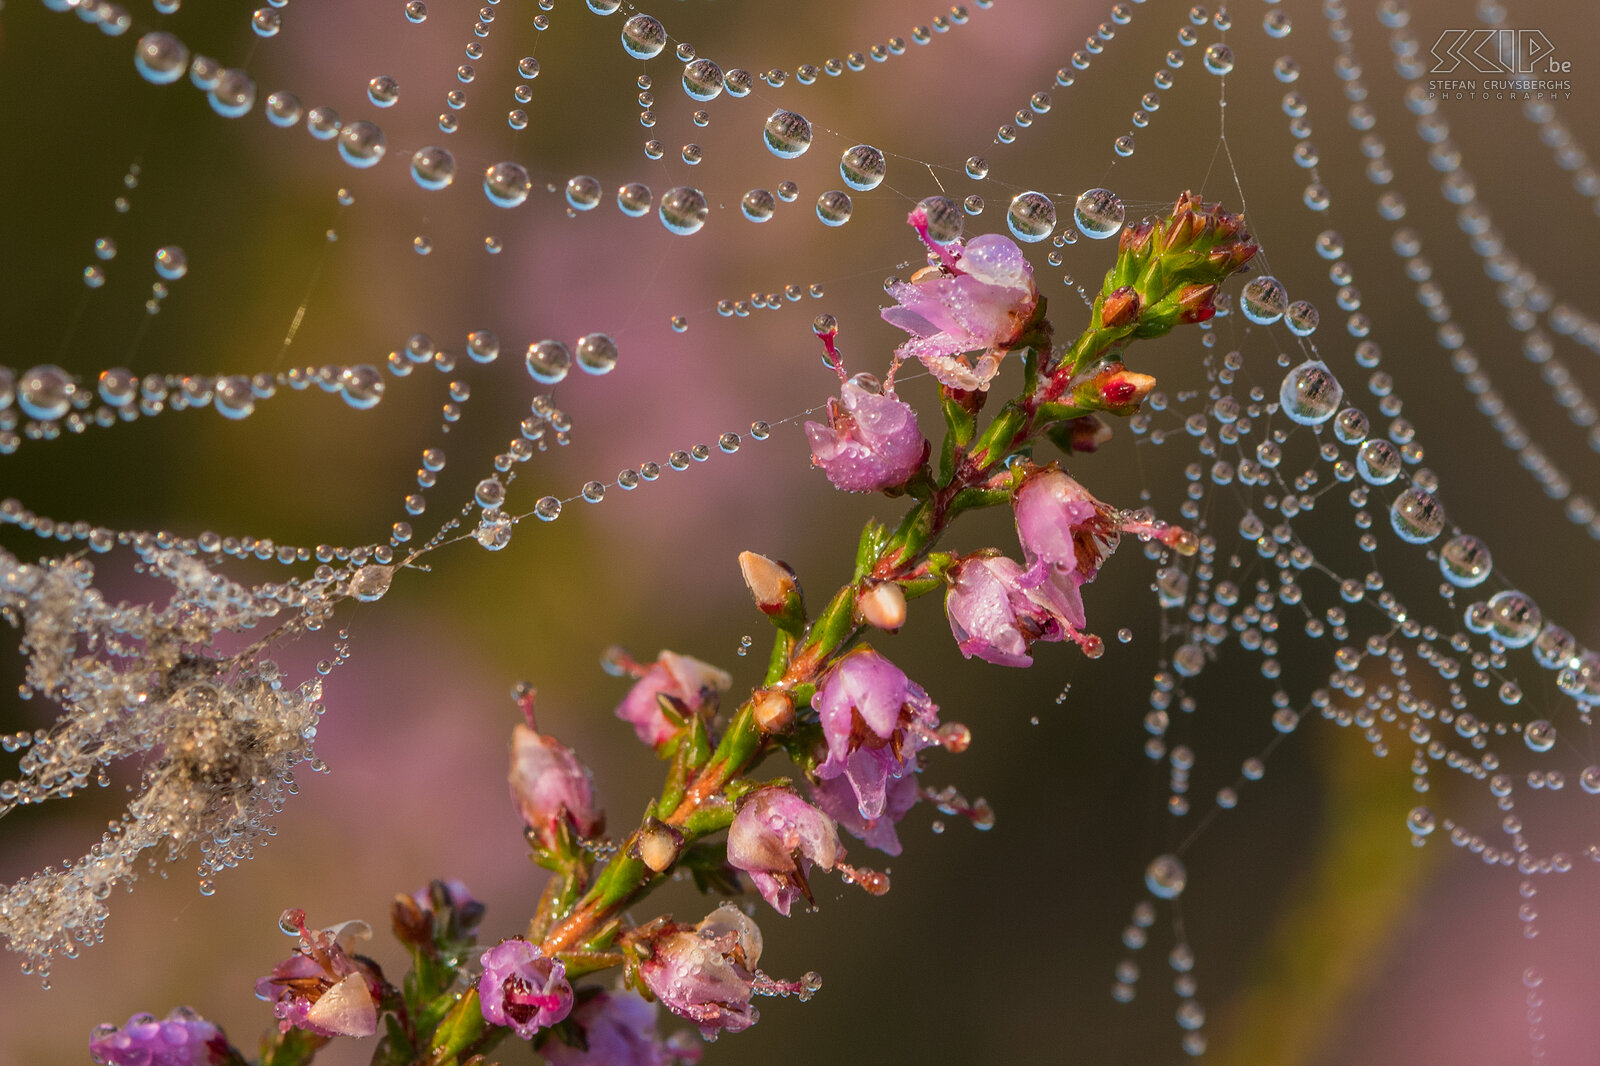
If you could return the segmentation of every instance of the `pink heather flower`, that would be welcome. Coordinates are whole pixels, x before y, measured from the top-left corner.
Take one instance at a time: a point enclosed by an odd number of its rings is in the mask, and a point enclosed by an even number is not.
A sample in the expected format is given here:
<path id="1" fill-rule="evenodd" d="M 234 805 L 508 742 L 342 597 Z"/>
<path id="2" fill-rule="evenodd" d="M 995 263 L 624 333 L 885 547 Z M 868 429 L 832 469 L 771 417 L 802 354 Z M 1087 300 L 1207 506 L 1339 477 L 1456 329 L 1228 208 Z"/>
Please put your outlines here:
<path id="1" fill-rule="evenodd" d="M 960 651 L 968 658 L 977 657 L 996 665 L 1023 667 L 1033 664 L 1029 649 L 1035 641 L 1059 641 L 1079 635 L 1085 625 L 1084 609 L 1076 575 L 1046 567 L 1042 580 L 1027 588 L 1022 567 L 1013 560 L 991 552 L 968 556 L 949 571 L 950 586 L 946 596 L 947 614 Z"/>
<path id="2" fill-rule="evenodd" d="M 1016 526 L 1028 566 L 1021 583 L 1026 587 L 1037 587 L 1051 569 L 1077 586 L 1094 579 L 1101 564 L 1115 548 L 1120 536 L 1119 519 L 1114 509 L 1091 496 L 1078 482 L 1057 468 L 1046 468 L 1033 473 L 1023 482 L 1014 499 Z"/>
<path id="3" fill-rule="evenodd" d="M 896 832 L 896 825 L 917 802 L 921 794 L 916 773 L 906 773 L 887 782 L 884 810 L 877 818 L 867 819 L 860 813 L 859 802 L 848 780 L 841 776 L 811 784 L 811 792 L 817 807 L 837 821 L 838 826 L 868 845 L 890 856 L 897 856 L 903 851 Z"/>
<path id="4" fill-rule="evenodd" d="M 481 917 L 483 907 L 471 894 L 465 883 L 457 879 L 436 881 L 414 892 L 411 897 L 420 909 L 432 911 L 434 907 L 432 896 L 433 883 L 442 885 L 449 907 L 459 914 L 476 914 Z"/>
<path id="5" fill-rule="evenodd" d="M 876 819 L 885 814 L 887 782 L 916 770 L 915 752 L 938 742 L 931 732 L 937 725 L 937 709 L 925 692 L 888 660 L 868 647 L 845 655 L 821 681 L 812 702 L 820 717 L 827 746 L 827 757 L 815 770 L 822 781 L 845 776 L 855 793 L 861 818 Z"/>
<path id="6" fill-rule="evenodd" d="M 91 1033 L 89 1048 L 93 1061 L 102 1066 L 214 1066 L 229 1060 L 230 1050 L 227 1039 L 217 1027 L 187 1007 L 177 1007 L 160 1021 L 149 1013 L 139 1013 L 132 1016 L 123 1028 L 102 1024 Z"/>
<path id="7" fill-rule="evenodd" d="M 584 1034 L 586 1050 L 551 1039 L 539 1052 L 550 1066 L 674 1066 L 699 1062 L 700 1048 L 680 1046 L 676 1038 L 664 1042 L 655 1028 L 658 1005 L 627 989 L 601 992 L 581 1002 L 572 1013 L 571 1020 Z"/>
<path id="8" fill-rule="evenodd" d="M 552 737 L 537 732 L 526 724 L 518 723 L 513 730 L 509 779 L 513 804 L 537 840 L 547 849 L 555 849 L 562 825 L 568 826 L 580 837 L 593 837 L 603 826 L 603 816 L 594 809 L 592 775 L 571 750 Z"/>
<path id="9" fill-rule="evenodd" d="M 852 492 L 871 492 L 902 485 L 918 471 L 927 455 L 928 445 L 920 431 L 914 409 L 896 397 L 891 386 L 880 394 L 850 380 L 843 381 L 840 400 L 829 400 L 829 425 L 808 421 L 804 428 L 811 445 L 813 465 L 821 468 L 835 488 Z"/>
<path id="10" fill-rule="evenodd" d="M 294 909 L 286 911 L 279 924 L 292 923 L 300 930 L 296 954 L 275 966 L 271 973 L 255 982 L 256 996 L 272 1002 L 281 1032 L 296 1027 L 324 1036 L 370 1037 L 376 1033 L 378 1008 L 386 984 L 372 962 L 347 950 L 355 940 L 371 938 L 370 926 L 360 921 L 347 922 L 322 930 L 308 930 L 302 910 Z"/>
<path id="11" fill-rule="evenodd" d="M 944 266 L 917 281 L 897 283 L 886 290 L 899 304 L 880 312 L 884 320 L 914 335 L 897 349 L 898 358 L 919 358 L 936 379 L 948 387 L 969 391 L 987 389 L 1006 351 L 1018 342 L 1039 301 L 1030 265 L 1019 247 L 1005 235 L 989 234 L 972 239 L 964 248 L 933 246 L 944 258 Z M 919 208 L 907 220 L 918 226 Z M 965 353 L 978 353 L 974 362 Z"/>
<path id="12" fill-rule="evenodd" d="M 672 1012 L 696 1022 L 708 1040 L 719 1031 L 738 1032 L 751 1027 L 760 1017 L 751 1003 L 762 946 L 761 932 L 752 920 L 730 904 L 723 904 L 692 929 L 677 927 L 652 943 L 652 956 L 640 963 L 640 975 L 649 990 Z"/>
<path id="13" fill-rule="evenodd" d="M 727 840 L 727 857 L 729 864 L 748 873 L 763 898 L 787 918 L 794 902 L 801 897 L 812 900 L 806 877 L 813 863 L 830 871 L 842 852 L 833 820 L 785 787 L 769 787 L 758 790 L 745 797 L 729 829 Z"/>
<path id="14" fill-rule="evenodd" d="M 540 947 L 519 937 L 503 941 L 482 955 L 483 972 L 478 983 L 481 1012 L 489 1023 L 510 1027 L 521 1039 L 529 1039 L 541 1029 L 554 1025 L 566 1017 L 573 1007 L 573 991 L 566 978 L 564 963 L 544 956 Z"/>
<path id="15" fill-rule="evenodd" d="M 688 713 L 697 713 L 708 705 L 714 708 L 721 693 L 731 687 L 732 679 L 726 672 L 691 657 L 663 650 L 656 663 L 636 671 L 637 681 L 616 709 L 617 717 L 632 723 L 640 740 L 656 748 L 675 736 L 678 728 L 662 713 L 657 696 L 664 695 L 678 702 Z"/>

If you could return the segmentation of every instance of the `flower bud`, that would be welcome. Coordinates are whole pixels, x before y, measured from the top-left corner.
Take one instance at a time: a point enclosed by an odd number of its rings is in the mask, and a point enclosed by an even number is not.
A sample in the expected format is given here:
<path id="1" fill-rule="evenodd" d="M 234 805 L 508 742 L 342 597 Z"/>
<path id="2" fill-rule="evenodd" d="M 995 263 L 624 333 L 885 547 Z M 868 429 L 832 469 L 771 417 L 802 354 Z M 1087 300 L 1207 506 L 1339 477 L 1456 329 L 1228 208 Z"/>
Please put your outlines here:
<path id="1" fill-rule="evenodd" d="M 1124 284 L 1102 298 L 1101 323 L 1104 328 L 1116 328 L 1127 324 L 1137 319 L 1140 309 L 1140 299 L 1138 293 L 1130 286 Z"/>
<path id="2" fill-rule="evenodd" d="M 548 850 L 556 850 L 563 825 L 582 837 L 593 837 L 603 828 L 603 815 L 595 809 L 590 771 L 581 763 L 573 752 L 552 737 L 538 733 L 524 723 L 517 723 L 513 732 L 509 780 L 513 804 L 540 845 Z"/>
<path id="3" fill-rule="evenodd" d="M 893 632 L 897 630 L 905 623 L 907 615 L 907 603 L 903 590 L 895 582 L 883 582 L 873 586 L 860 594 L 857 603 L 858 615 L 871 626 Z"/>
<path id="4" fill-rule="evenodd" d="M 754 696 L 753 713 L 756 724 L 764 733 L 775 734 L 787 732 L 793 726 L 796 708 L 793 698 L 786 692 L 767 688 Z"/>
<path id="5" fill-rule="evenodd" d="M 742 575 L 758 606 L 765 614 L 776 614 L 783 610 L 792 595 L 798 592 L 798 582 L 792 569 L 783 563 L 750 551 L 743 551 L 738 557 Z"/>
<path id="6" fill-rule="evenodd" d="M 630 848 L 630 853 L 655 873 L 662 873 L 673 865 L 681 854 L 685 841 L 682 833 L 673 827 L 653 818 L 636 836 Z"/>

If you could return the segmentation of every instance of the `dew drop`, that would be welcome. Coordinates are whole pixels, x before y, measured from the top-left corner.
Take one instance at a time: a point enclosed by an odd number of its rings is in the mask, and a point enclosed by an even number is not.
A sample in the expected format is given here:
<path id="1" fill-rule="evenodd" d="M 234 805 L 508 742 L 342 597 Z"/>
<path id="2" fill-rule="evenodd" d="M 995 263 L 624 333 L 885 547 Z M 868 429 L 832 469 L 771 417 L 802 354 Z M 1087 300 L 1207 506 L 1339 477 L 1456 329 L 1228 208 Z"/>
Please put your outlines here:
<path id="1" fill-rule="evenodd" d="M 660 219 L 669 232 L 679 235 L 693 234 L 702 228 L 709 214 L 709 207 L 704 194 L 697 189 L 685 185 L 670 189 L 662 195 L 658 211 Z"/>
<path id="2" fill-rule="evenodd" d="M 841 158 L 840 171 L 843 182 L 853 190 L 866 191 L 874 189 L 883 181 L 886 174 L 886 161 L 882 151 L 870 145 L 858 144 L 847 150 Z"/>
<path id="3" fill-rule="evenodd" d="M 1114 236 L 1123 228 L 1125 220 L 1125 207 L 1119 196 L 1107 189 L 1095 188 L 1084 191 L 1077 199 L 1074 209 L 1074 221 L 1078 230 L 1085 236 L 1094 239 L 1104 239 Z"/>
<path id="4" fill-rule="evenodd" d="M 1036 243 L 1047 238 L 1054 229 L 1057 221 L 1055 207 L 1052 201 L 1042 193 L 1029 191 L 1017 195 L 1011 202 L 1007 214 L 1007 226 L 1017 239 L 1027 243 Z"/>
<path id="5" fill-rule="evenodd" d="M 773 112 L 766 121 L 763 131 L 763 140 L 770 151 L 776 156 L 783 159 L 794 159 L 805 153 L 811 145 L 812 137 L 811 123 L 804 116 L 794 112 L 780 109 Z"/>

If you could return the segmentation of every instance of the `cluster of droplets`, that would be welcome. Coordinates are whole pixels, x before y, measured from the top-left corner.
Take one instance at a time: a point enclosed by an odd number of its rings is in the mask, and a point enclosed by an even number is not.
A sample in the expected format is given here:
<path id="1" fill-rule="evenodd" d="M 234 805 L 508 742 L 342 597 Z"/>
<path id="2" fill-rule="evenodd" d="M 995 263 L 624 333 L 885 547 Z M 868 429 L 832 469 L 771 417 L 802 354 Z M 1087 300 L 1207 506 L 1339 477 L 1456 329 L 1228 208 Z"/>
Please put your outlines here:
<path id="1" fill-rule="evenodd" d="M 0 550 L 0 615 L 20 630 L 26 672 L 20 696 L 55 702 L 61 710 L 51 728 L 0 737 L 4 752 L 20 753 L 16 778 L 0 781 L 0 814 L 111 784 L 111 770 L 126 760 L 137 765 L 138 783 L 124 813 L 83 857 L 0 888 L 0 932 L 28 971 L 47 981 L 50 961 L 101 940 L 112 889 L 130 884 L 144 867 L 180 860 L 198 849 L 201 892 L 210 895 L 215 874 L 252 856 L 287 794 L 295 791 L 293 768 L 303 762 L 321 770 L 311 750 L 322 708 L 320 679 L 292 684 L 266 652 L 271 637 L 320 628 L 361 571 L 321 569 L 314 579 L 247 588 L 226 579 L 197 557 L 150 535 L 130 542 L 141 571 L 172 587 L 166 604 L 112 603 L 93 586 L 94 568 L 82 557 L 65 556 L 28 563 Z M 216 650 L 227 637 L 271 626 L 274 632 L 237 653 Z M 15 501 L 6 501 L 7 514 L 22 519 Z"/>

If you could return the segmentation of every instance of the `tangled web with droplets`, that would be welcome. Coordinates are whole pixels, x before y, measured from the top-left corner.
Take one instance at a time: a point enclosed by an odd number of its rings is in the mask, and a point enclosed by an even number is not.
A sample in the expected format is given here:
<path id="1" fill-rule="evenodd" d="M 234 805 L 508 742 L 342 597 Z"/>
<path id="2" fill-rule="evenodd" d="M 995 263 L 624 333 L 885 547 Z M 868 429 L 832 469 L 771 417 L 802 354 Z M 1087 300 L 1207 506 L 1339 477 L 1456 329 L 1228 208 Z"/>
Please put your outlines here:
<path id="1" fill-rule="evenodd" d="M 605 184 L 516 136 L 536 125 L 561 62 L 541 40 L 604 38 L 633 64 L 609 88 L 637 118 L 614 198 L 618 215 L 681 242 L 740 226 L 756 234 L 800 203 L 811 234 L 856 233 L 938 191 L 962 207 L 968 230 L 999 227 L 1041 251 L 1034 264 L 1098 275 L 1090 252 L 1170 191 L 1137 166 L 1179 106 L 1273 96 L 1288 142 L 1230 139 L 1226 108 L 1202 112 L 1219 135 L 1207 199 L 1233 194 L 1317 228 L 1311 247 L 1330 278 L 1331 299 L 1291 299 L 1321 286 L 1314 270 L 1266 233 L 1267 266 L 1199 335 L 1200 376 L 1155 390 L 1105 449 L 1134 445 L 1153 468 L 1179 472 L 1179 499 L 1148 474 L 1149 503 L 1170 506 L 1199 534 L 1192 560 L 1146 543 L 1160 629 L 1126 637 L 1154 654 L 1143 753 L 1162 769 L 1164 817 L 1111 976 L 1114 999 L 1138 999 L 1141 955 L 1157 923 L 1170 923 L 1180 1047 L 1202 1055 L 1209 1035 L 1193 950 L 1179 909 L 1214 818 L 1244 802 L 1287 738 L 1322 720 L 1360 736 L 1376 757 L 1408 766 L 1416 802 L 1395 811 L 1394 830 L 1419 842 L 1445 840 L 1518 877 L 1517 923 L 1534 943 L 1540 885 L 1585 870 L 1600 847 L 1552 814 L 1549 844 L 1521 811 L 1556 793 L 1577 803 L 1600 791 L 1600 766 L 1584 755 L 1600 686 L 1600 658 L 1585 645 L 1586 618 L 1550 618 L 1503 561 L 1548 527 L 1600 529 L 1586 484 L 1593 440 L 1595 416 L 1570 349 L 1600 350 L 1600 330 L 1567 278 L 1541 276 L 1498 225 L 1448 121 L 1458 114 L 1426 90 L 1433 25 L 1389 1 L 1374 16 L 1336 4 L 1168 12 L 1115 4 L 1044 88 L 1016 87 L 1023 106 L 949 162 L 922 158 L 915 144 L 870 145 L 835 129 L 861 120 L 822 92 L 940 51 L 959 70 L 965 34 L 1008 15 L 1005 3 L 960 7 L 876 44 L 756 72 L 709 59 L 723 25 L 699 21 L 698 50 L 667 19 L 612 2 L 449 11 L 452 59 L 437 116 L 411 113 L 407 68 L 362 78 L 341 114 L 292 84 L 267 92 L 268 50 L 294 41 L 295 7 L 233 12 L 224 33 L 168 0 L 148 10 L 50 0 L 53 24 L 25 0 L 24 32 L 95 46 L 137 92 L 198 93 L 213 129 L 265 119 L 254 133 L 332 147 L 315 169 L 336 210 L 272 365 L 213 373 L 132 369 L 74 348 L 73 333 L 101 296 L 136 289 L 145 323 L 203 311 L 182 304 L 197 256 L 160 238 L 150 276 L 133 277 L 112 235 L 93 239 L 56 360 L 0 371 L 0 448 L 9 464 L 43 464 L 63 440 L 201 407 L 238 422 L 327 391 L 356 413 L 376 407 L 428 366 L 449 378 L 438 429 L 458 429 L 474 398 L 523 373 L 499 357 L 524 343 L 473 328 L 459 348 L 405 326 L 387 357 L 347 364 L 295 344 L 303 320 L 328 312 L 318 277 L 365 208 L 438 196 L 445 231 L 407 235 L 382 254 L 441 260 L 470 231 L 485 264 L 516 253 L 519 239 L 610 209 Z M 62 709 L 55 725 L 7 734 L 19 771 L 0 786 L 0 812 L 78 793 L 123 759 L 140 761 L 139 783 L 124 815 L 83 858 L 6 886 L 0 916 L 10 946 L 39 968 L 104 936 L 108 894 L 149 861 L 200 852 L 202 884 L 248 855 L 312 751 L 325 676 L 351 651 L 343 635 L 310 677 L 290 681 L 271 659 L 274 645 L 327 628 L 339 603 L 380 600 L 401 568 L 448 567 L 443 548 L 463 540 L 500 551 L 525 519 L 558 520 L 565 505 L 635 490 L 714 455 L 701 443 L 518 505 L 511 491 L 523 465 L 574 431 L 552 394 L 573 368 L 603 377 L 634 352 L 718 325 L 809 333 L 780 314 L 848 284 L 836 252 L 826 274 L 780 281 L 781 266 L 756 257 L 757 293 L 697 292 L 644 324 L 589 326 L 571 343 L 529 333 L 523 361 L 535 394 L 524 415 L 463 486 L 437 487 L 447 465 L 441 444 L 422 449 L 415 490 L 398 493 L 405 515 L 363 546 L 284 546 L 265 538 L 121 530 L 5 504 L 0 522 L 70 548 L 59 555 L 16 548 L 0 559 L 0 603 L 26 657 L 25 693 Z M 1482 537 L 1455 519 L 1493 520 L 1433 471 L 1400 392 L 1409 368 L 1386 352 L 1380 312 L 1364 307 L 1357 262 L 1373 289 L 1409 288 L 1421 311 L 1390 312 L 1400 335 L 1419 322 L 1463 385 L 1451 403 L 1476 411 L 1478 436 L 1503 441 L 1552 506 Z M 1125 96 L 1139 106 L 1065 195 L 1013 158 L 1077 105 Z M 1201 801 L 1208 681 L 1259 673 L 1269 703 L 1258 748 Z M 1552 153 L 1545 175 L 1581 224 L 1589 224 L 1600 185 L 1557 95 L 1497 111 Z M 125 558 L 172 589 L 165 604 L 112 603 L 92 582 L 97 556 Z M 1513 360 L 1470 313 L 1483 285 L 1442 268 L 1463 237 L 1518 340 Z M 442 56 L 441 11 L 414 1 L 386 14 Z M 1134 31 L 1165 20 L 1150 90 L 1133 90 Z M 136 210 L 150 161 L 132 160 L 104 223 L 108 232 Z M 840 167 L 802 200 L 798 168 L 838 143 Z M 762 441 L 815 411 L 753 411 L 749 438 Z M 446 490 L 468 500 L 421 539 L 413 532 Z M 1324 172 L 1317 140 L 1364 161 L 1354 176 Z M 286 568 L 282 578 L 249 585 L 226 574 L 264 560 Z M 1061 309 L 1093 294 L 1070 273 L 1047 295 Z M 1323 225 L 1370 197 L 1379 225 Z M 893 272 L 920 267 L 856 241 L 859 254 Z M 716 139 L 729 126 L 763 153 L 755 159 Z M 1516 25 L 1498 4 L 1474 12 L 1488 29 Z M 1438 173 L 1405 202 L 1406 167 Z M 738 452 L 745 433 L 726 430 L 716 451 Z M 1529 1047 L 1540 1058 L 1545 1033 L 1530 1021 Z M 1456 225 L 1429 258 L 1439 219 Z M 137 339 L 127 364 L 151 366 Z M 1398 119 L 1368 94 L 1406 106 Z M 1336 90 L 1300 72 L 1334 73 Z"/>

